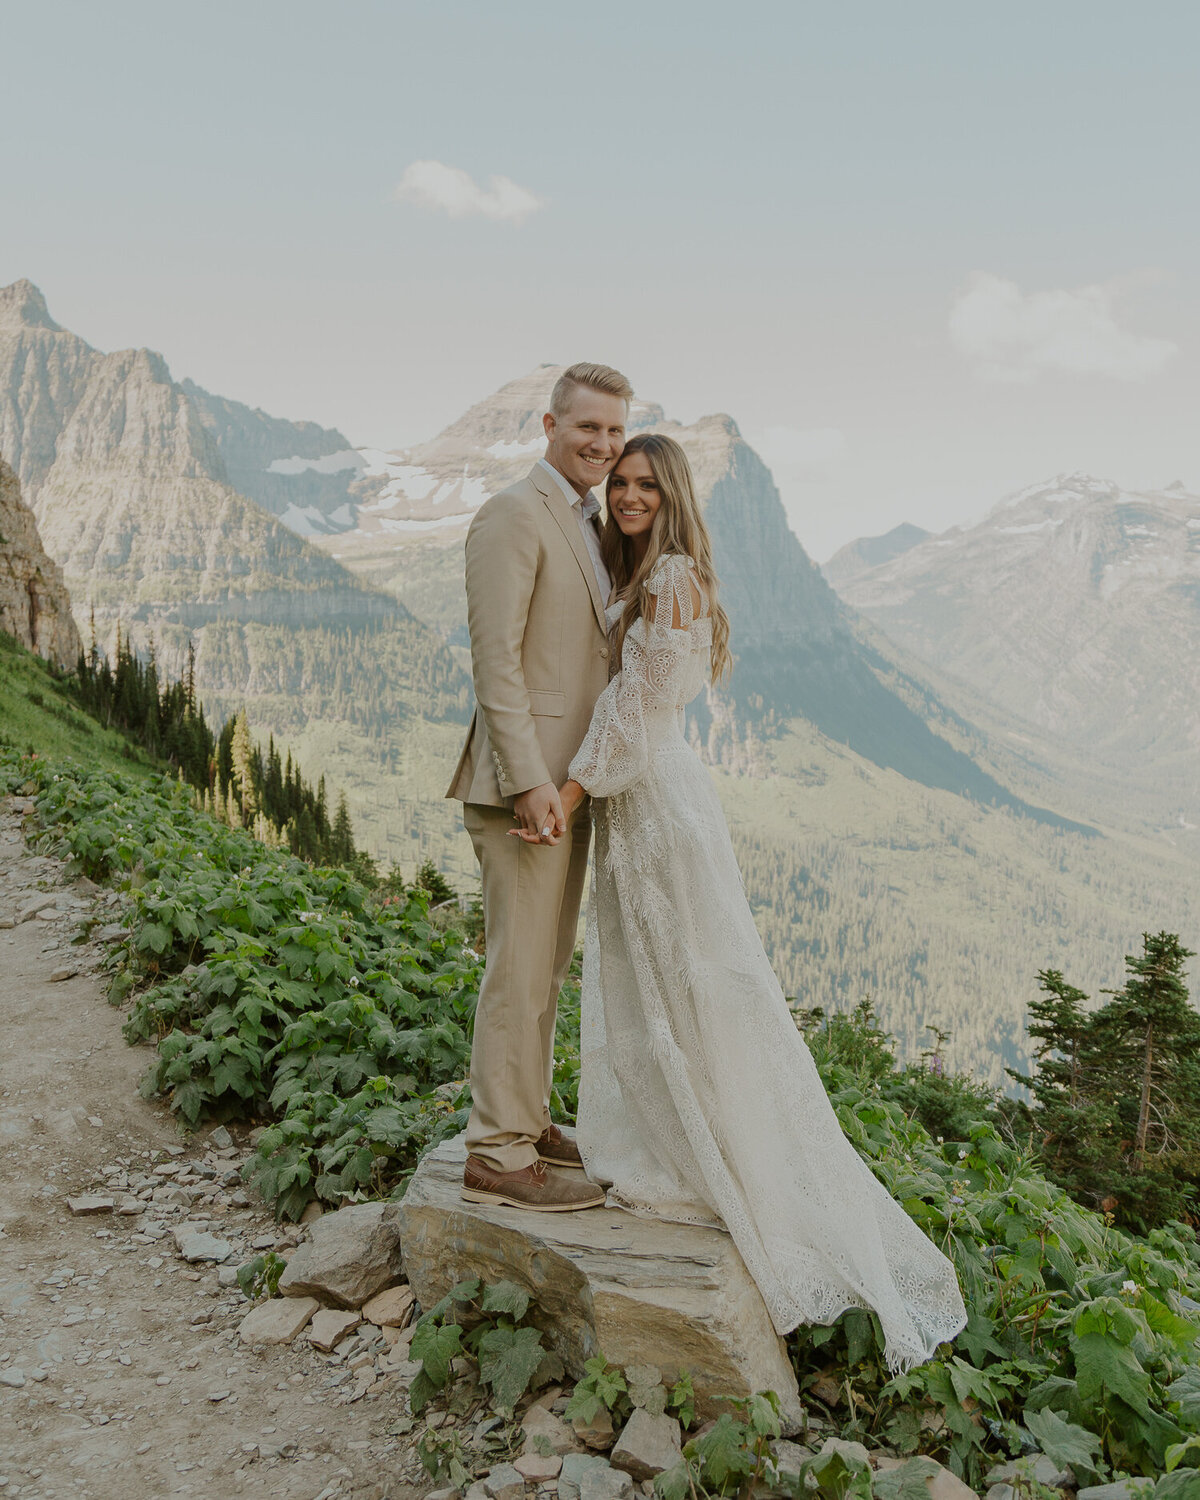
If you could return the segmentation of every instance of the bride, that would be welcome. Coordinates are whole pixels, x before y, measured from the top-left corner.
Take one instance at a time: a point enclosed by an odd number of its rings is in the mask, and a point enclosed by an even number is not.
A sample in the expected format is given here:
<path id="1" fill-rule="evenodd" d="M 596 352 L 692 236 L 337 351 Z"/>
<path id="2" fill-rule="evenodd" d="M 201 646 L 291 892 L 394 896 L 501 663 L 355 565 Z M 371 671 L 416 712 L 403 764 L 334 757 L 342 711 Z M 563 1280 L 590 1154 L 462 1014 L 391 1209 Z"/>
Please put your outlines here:
<path id="1" fill-rule="evenodd" d="M 781 1335 L 802 1323 L 829 1323 L 850 1306 L 874 1309 L 883 1330 L 887 1363 L 896 1370 L 927 1359 L 966 1322 L 954 1268 L 884 1189 L 844 1136 L 755 929 L 714 783 L 683 735 L 685 705 L 730 668 L 728 620 L 718 601 L 710 544 L 684 450 L 668 436 L 640 433 L 630 440 L 608 480 L 602 550 L 615 587 L 608 618 L 619 669 L 600 698 L 560 796 L 567 819 L 585 795 L 593 797 L 596 843 L 583 972 L 579 1148 L 589 1176 L 609 1187 L 609 1203 L 640 1215 L 721 1227 L 729 1231 Z"/>

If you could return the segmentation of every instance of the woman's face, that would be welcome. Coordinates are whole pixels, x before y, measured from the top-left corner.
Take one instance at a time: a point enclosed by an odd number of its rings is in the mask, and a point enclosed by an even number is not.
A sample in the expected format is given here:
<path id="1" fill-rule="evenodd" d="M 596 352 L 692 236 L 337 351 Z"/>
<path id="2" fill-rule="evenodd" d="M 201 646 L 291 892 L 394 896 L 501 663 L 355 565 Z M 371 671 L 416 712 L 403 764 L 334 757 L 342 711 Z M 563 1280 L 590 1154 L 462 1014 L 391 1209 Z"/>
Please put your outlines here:
<path id="1" fill-rule="evenodd" d="M 636 451 L 621 458 L 615 467 L 608 482 L 607 498 L 609 511 L 623 535 L 632 539 L 648 535 L 660 506 L 662 499 L 651 465 L 644 452 Z"/>

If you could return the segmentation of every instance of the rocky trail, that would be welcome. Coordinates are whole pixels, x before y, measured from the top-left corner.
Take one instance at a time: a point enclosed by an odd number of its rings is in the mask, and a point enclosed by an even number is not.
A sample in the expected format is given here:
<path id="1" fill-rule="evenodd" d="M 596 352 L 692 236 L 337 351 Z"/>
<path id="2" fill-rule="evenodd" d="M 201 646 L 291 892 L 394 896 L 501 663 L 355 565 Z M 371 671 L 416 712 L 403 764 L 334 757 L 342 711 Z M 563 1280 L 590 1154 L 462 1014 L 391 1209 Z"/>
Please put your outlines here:
<path id="1" fill-rule="evenodd" d="M 242 1186 L 238 1169 L 251 1152 L 247 1133 L 218 1128 L 186 1141 L 175 1117 L 137 1094 L 150 1054 L 123 1041 L 121 1011 L 108 1004 L 101 967 L 105 944 L 119 937 L 120 896 L 70 876 L 60 861 L 28 851 L 21 830 L 32 805 L 13 797 L 0 807 L 0 1498 L 27 1500 L 263 1496 L 279 1500 L 398 1500 L 432 1489 L 412 1448 L 397 1330 L 361 1323 L 329 1351 L 318 1350 L 304 1331 L 290 1344 L 248 1343 L 238 1331 L 250 1307 L 236 1284 L 236 1266 L 270 1248 L 286 1255 L 302 1235 L 296 1226 L 280 1226 Z M 75 943 L 83 925 L 94 935 Z"/>

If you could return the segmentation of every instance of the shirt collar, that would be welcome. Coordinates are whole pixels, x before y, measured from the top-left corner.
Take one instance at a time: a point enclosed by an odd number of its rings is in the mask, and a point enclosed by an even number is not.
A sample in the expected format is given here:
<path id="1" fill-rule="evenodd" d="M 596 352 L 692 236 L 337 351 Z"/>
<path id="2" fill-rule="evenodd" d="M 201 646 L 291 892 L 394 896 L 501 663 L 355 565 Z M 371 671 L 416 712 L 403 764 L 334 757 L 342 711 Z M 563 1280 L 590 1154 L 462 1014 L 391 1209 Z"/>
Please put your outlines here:
<path id="1" fill-rule="evenodd" d="M 572 506 L 579 506 L 584 517 L 589 519 L 599 514 L 600 503 L 590 490 L 586 496 L 581 497 L 559 472 L 544 457 L 537 461 L 554 479 Z"/>

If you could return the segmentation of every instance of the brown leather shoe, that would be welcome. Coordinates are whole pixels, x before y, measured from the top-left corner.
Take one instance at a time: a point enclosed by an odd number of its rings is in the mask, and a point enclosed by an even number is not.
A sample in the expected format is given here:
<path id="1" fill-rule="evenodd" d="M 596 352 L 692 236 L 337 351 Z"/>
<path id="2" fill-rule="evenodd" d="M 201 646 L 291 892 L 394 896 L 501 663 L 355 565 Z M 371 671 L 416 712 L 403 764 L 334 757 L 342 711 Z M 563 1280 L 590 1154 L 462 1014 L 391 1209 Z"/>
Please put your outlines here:
<path id="1" fill-rule="evenodd" d="M 476 1156 L 470 1154 L 465 1165 L 461 1197 L 468 1202 L 492 1203 L 546 1212 L 566 1212 L 602 1206 L 605 1202 L 605 1192 L 591 1183 L 548 1170 L 542 1160 L 518 1171 L 500 1172 Z"/>
<path id="2" fill-rule="evenodd" d="M 582 1169 L 583 1163 L 577 1144 L 573 1136 L 568 1136 L 559 1126 L 551 1124 L 537 1140 L 536 1145 L 540 1159 L 548 1165 Z"/>

